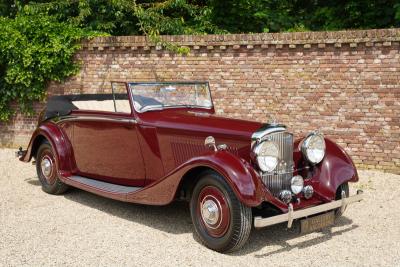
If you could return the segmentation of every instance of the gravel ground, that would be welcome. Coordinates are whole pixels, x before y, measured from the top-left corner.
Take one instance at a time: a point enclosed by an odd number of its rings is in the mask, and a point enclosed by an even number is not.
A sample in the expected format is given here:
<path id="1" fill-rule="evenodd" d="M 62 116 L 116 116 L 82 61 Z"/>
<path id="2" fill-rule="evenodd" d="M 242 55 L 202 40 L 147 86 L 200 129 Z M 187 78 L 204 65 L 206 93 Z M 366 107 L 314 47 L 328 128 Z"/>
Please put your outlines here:
<path id="1" fill-rule="evenodd" d="M 364 189 L 366 201 L 349 206 L 344 217 L 338 220 L 335 226 L 322 231 L 300 236 L 297 229 L 287 230 L 284 224 L 253 231 L 248 243 L 242 250 L 228 255 L 220 254 L 207 249 L 198 243 L 198 239 L 194 236 L 188 206 L 184 203 L 176 203 L 163 207 L 144 206 L 120 202 L 104 198 L 76 189 L 70 191 L 62 196 L 52 196 L 43 192 L 37 179 L 34 166 L 17 161 L 14 157 L 14 150 L 2 149 L 0 155 L 0 265 L 5 266 L 81 265 L 94 266 L 123 266 L 127 265 L 174 266 L 180 265 L 189 266 L 250 266 L 286 266 L 290 265 L 301 266 L 400 266 L 400 213 L 398 207 L 400 200 L 400 176 L 372 171 L 360 171 L 360 182 L 351 188 L 353 192 L 357 188 Z"/>

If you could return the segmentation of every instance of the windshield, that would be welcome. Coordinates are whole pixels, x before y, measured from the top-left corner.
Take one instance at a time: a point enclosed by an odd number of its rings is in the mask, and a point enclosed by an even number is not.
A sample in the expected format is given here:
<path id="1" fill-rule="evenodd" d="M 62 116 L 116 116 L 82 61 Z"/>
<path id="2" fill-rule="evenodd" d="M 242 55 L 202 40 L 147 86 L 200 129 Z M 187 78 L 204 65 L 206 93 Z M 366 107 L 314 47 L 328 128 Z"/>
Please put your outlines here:
<path id="1" fill-rule="evenodd" d="M 129 87 L 132 93 L 133 101 L 135 110 L 139 112 L 143 112 L 151 110 L 158 110 L 166 108 L 184 107 L 207 108 L 212 108 L 212 102 L 208 83 L 204 82 L 182 83 L 173 83 L 169 82 L 167 83 L 129 83 Z"/>

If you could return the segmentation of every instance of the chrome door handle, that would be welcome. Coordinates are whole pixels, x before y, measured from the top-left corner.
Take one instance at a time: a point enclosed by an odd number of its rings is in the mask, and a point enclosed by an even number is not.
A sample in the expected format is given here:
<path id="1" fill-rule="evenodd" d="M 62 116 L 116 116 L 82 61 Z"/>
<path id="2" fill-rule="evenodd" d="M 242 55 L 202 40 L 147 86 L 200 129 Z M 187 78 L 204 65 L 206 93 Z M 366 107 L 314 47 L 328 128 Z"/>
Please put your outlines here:
<path id="1" fill-rule="evenodd" d="M 134 119 L 124 119 L 121 121 L 127 124 L 126 127 L 129 128 L 133 128 L 137 123 L 138 122 Z"/>
<path id="2" fill-rule="evenodd" d="M 135 119 L 119 119 L 119 121 L 125 123 L 133 125 L 138 123 L 137 122 Z"/>

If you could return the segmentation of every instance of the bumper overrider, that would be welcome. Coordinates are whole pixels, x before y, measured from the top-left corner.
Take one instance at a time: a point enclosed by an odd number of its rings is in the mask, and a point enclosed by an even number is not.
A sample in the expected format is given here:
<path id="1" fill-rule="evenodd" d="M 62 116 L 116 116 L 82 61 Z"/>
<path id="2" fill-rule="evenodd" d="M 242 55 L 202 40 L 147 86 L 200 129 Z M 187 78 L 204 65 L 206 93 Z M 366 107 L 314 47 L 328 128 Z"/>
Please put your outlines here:
<path id="1" fill-rule="evenodd" d="M 289 204 L 288 212 L 284 214 L 274 216 L 265 218 L 258 216 L 254 218 L 254 224 L 255 228 L 265 227 L 285 222 L 289 223 L 286 227 L 291 228 L 293 221 L 297 219 L 303 218 L 317 214 L 322 213 L 340 208 L 343 213 L 348 205 L 352 203 L 359 202 L 363 199 L 363 190 L 357 190 L 357 194 L 349 197 L 347 197 L 343 190 L 341 199 L 309 208 L 293 211 L 293 205 Z"/>

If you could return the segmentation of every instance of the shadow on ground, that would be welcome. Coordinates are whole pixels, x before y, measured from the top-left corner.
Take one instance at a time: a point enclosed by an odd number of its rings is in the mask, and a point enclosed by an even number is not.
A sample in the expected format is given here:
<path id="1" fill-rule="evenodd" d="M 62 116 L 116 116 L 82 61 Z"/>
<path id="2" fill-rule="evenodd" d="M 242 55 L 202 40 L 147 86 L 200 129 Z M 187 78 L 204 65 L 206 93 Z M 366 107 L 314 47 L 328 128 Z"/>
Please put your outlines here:
<path id="1" fill-rule="evenodd" d="M 174 202 L 166 206 L 150 206 L 137 204 L 127 203 L 105 198 L 79 189 L 72 188 L 62 196 L 67 199 L 120 218 L 160 230 L 165 232 L 174 234 L 193 233 L 193 239 L 200 243 L 198 238 L 194 234 L 188 205 L 184 202 Z M 288 242 L 300 236 L 298 222 L 294 222 L 292 229 L 287 229 L 286 224 L 281 224 L 261 229 L 253 229 L 248 242 L 241 250 L 231 253 L 232 256 L 241 256 L 259 251 L 263 248 L 269 246 L 278 247 L 277 249 L 267 253 L 261 254 L 256 254 L 255 257 L 261 258 L 297 249 L 302 249 L 322 243 L 335 237 L 358 228 L 358 225 L 352 225 L 352 220 L 345 217 L 340 217 L 336 222 L 334 226 L 323 229 L 316 238 L 309 239 L 292 245 Z M 31 178 L 24 180 L 29 184 L 35 186 L 40 186 L 40 182 L 35 178 Z M 334 231 L 334 227 L 342 227 L 349 226 L 340 230 Z"/>
<path id="2" fill-rule="evenodd" d="M 31 178 L 24 180 L 29 184 L 36 186 L 40 186 L 41 185 L 40 181 L 36 178 Z"/>
<path id="3" fill-rule="evenodd" d="M 318 236 L 294 244 L 290 244 L 290 241 L 301 236 L 314 235 L 316 234 L 300 234 L 300 224 L 297 220 L 291 229 L 288 229 L 285 223 L 261 229 L 253 229 L 252 233 L 246 246 L 242 250 L 232 253 L 232 255 L 239 256 L 259 251 L 264 247 L 278 247 L 274 250 L 263 254 L 255 254 L 255 258 L 262 258 L 290 251 L 294 249 L 300 250 L 323 243 L 337 236 L 353 230 L 359 227 L 358 225 L 353 225 L 351 220 L 346 217 L 341 217 L 336 220 L 335 225 L 323 229 L 318 232 Z M 335 228 L 339 227 L 343 228 L 343 226 L 347 226 L 343 229 L 339 230 L 335 230 Z"/>

